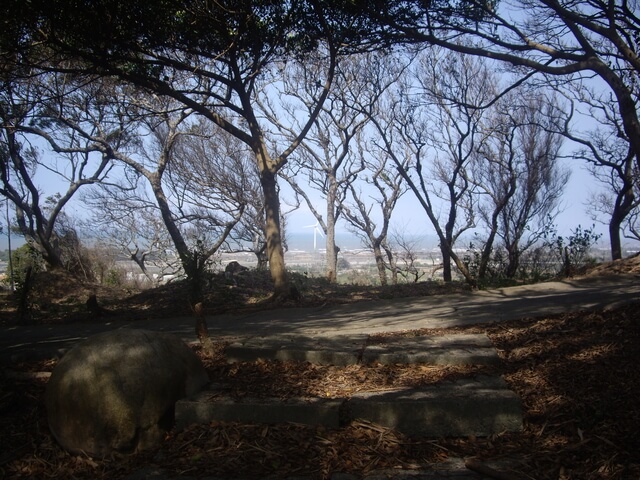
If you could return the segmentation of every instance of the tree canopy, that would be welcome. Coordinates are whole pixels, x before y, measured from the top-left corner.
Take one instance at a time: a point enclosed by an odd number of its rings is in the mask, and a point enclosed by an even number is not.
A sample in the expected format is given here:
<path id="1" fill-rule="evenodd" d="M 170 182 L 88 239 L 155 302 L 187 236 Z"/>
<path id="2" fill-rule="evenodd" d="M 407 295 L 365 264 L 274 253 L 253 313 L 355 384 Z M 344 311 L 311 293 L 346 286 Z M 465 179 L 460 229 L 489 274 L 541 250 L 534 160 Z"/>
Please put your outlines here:
<path id="1" fill-rule="evenodd" d="M 640 166 L 640 125 L 637 112 L 639 66 L 637 51 L 640 28 L 636 0 L 611 2 L 560 0 L 518 0 L 500 5 L 495 0 L 419 0 L 358 2 L 351 0 L 224 0 L 212 2 L 203 0 L 155 1 L 9 0 L 0 23 L 0 81 L 3 96 L 17 85 L 27 86 L 32 80 L 46 90 L 48 79 L 63 78 L 70 90 L 54 95 L 53 102 L 63 106 L 74 93 L 90 85 L 113 84 L 134 95 L 169 101 L 175 108 L 158 114 L 157 125 L 176 112 L 205 123 L 209 134 L 232 137 L 255 163 L 251 168 L 263 195 L 258 210 L 263 211 L 264 249 L 278 296 L 290 294 L 284 262 L 284 240 L 278 176 L 333 103 L 331 93 L 339 86 L 340 64 L 349 55 L 376 52 L 395 54 L 403 44 L 413 53 L 436 44 L 457 52 L 507 62 L 516 79 L 508 90 L 539 73 L 546 84 L 566 84 L 599 79 L 609 86 L 620 120 L 618 134 Z M 128 138 L 119 127 L 89 145 L 102 155 L 105 170 L 124 158 L 116 142 Z M 17 127 L 16 116 L 2 114 L 5 135 L 13 135 Z M 301 83 L 295 91 L 286 89 L 287 76 L 296 71 Z M 348 84 L 367 84 L 366 69 L 359 69 Z M 432 148 L 442 137 L 424 144 L 428 161 L 433 164 Z M 123 126 L 131 119 L 128 135 L 137 136 L 136 119 L 123 118 Z M 112 100 L 107 97 L 95 99 L 97 111 Z M 451 74 L 462 76 L 466 66 L 451 66 Z M 476 115 L 487 106 L 462 105 Z M 450 188 L 457 203 L 460 190 L 454 181 Z M 402 110 L 415 121 L 415 110 L 393 105 Z M 347 101 L 346 108 L 353 108 L 357 101 Z M 62 115 L 53 122 L 69 122 Z M 187 131 L 193 126 L 190 120 L 184 124 Z M 303 169 L 310 162 L 301 156 Z M 13 153 L 21 153 L 18 140 Z M 16 154 L 12 163 L 21 163 Z"/>

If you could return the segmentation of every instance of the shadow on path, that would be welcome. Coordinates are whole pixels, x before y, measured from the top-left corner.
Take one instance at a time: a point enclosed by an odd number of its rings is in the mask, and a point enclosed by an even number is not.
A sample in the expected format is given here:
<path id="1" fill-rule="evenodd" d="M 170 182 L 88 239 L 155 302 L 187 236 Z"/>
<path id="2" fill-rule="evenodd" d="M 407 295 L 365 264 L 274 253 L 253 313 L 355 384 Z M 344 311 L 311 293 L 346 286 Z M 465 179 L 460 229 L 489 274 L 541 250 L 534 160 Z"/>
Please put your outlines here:
<path id="1" fill-rule="evenodd" d="M 619 275 L 606 277 L 593 277 L 468 293 L 374 301 L 315 308 L 292 308 L 259 312 L 241 315 L 226 314 L 207 317 L 210 334 L 215 337 L 244 337 L 282 335 L 317 336 L 354 335 L 425 328 L 442 328 L 549 315 L 575 311 L 608 308 L 640 300 L 640 277 L 636 275 Z M 165 331 L 175 333 L 186 341 L 196 341 L 193 317 L 181 317 L 132 321 L 120 320 L 66 325 L 0 326 L 0 361 L 18 361 L 59 355 L 75 343 L 93 334 L 124 327 Z"/>

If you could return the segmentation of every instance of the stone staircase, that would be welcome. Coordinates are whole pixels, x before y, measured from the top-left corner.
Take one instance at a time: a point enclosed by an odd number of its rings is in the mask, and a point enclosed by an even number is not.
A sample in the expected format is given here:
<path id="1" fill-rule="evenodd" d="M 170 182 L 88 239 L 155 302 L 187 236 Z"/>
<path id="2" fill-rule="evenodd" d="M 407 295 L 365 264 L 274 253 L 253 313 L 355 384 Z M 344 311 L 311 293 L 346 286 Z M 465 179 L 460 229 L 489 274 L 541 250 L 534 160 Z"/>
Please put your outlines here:
<path id="1" fill-rule="evenodd" d="M 484 436 L 507 431 L 518 431 L 522 429 L 522 409 L 520 400 L 507 386 L 503 379 L 496 375 L 478 375 L 473 378 L 465 378 L 452 382 L 443 382 L 427 387 L 355 394 L 348 398 L 340 399 L 306 398 L 280 399 L 246 398 L 238 401 L 220 394 L 214 386 L 192 398 L 179 401 L 176 405 L 176 425 L 180 428 L 196 423 L 209 423 L 213 421 L 230 421 L 248 423 L 278 423 L 291 422 L 337 428 L 353 420 L 365 420 L 409 434 L 429 437 Z M 394 338 L 380 344 L 369 345 L 366 335 L 351 337 L 258 337 L 231 344 L 225 353 L 229 362 L 264 360 L 289 360 L 343 366 L 360 363 L 365 364 L 496 365 L 501 361 L 487 336 L 482 334 L 456 334 L 452 335 Z"/>

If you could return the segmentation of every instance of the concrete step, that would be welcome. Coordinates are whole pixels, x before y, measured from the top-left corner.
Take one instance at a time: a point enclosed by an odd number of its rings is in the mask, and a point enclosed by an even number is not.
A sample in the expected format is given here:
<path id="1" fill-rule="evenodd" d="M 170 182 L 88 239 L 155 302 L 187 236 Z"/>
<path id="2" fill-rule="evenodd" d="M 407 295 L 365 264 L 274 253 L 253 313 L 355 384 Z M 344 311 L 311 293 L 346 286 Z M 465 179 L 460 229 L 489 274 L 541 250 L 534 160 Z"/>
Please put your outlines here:
<path id="1" fill-rule="evenodd" d="M 519 398 L 508 389 L 504 380 L 496 376 L 478 376 L 472 379 L 465 379 L 417 389 L 376 392 L 355 395 L 348 399 L 307 399 L 299 398 L 286 400 L 247 398 L 237 401 L 212 391 L 205 391 L 193 398 L 180 400 L 175 406 L 176 426 L 182 428 L 195 423 L 209 423 L 213 421 L 227 421 L 269 424 L 291 422 L 336 428 L 356 419 L 373 422 L 405 433 L 429 437 L 460 436 L 485 436 L 506 431 L 518 431 L 522 429 L 522 410 Z"/>
<path id="2" fill-rule="evenodd" d="M 229 362 L 238 362 L 262 360 L 303 361 L 318 364 L 342 366 L 357 364 L 406 364 L 457 365 L 467 364 L 482 365 L 497 365 L 500 361 L 498 355 L 487 336 L 483 334 L 455 334 L 451 335 L 390 338 L 383 343 L 369 344 L 367 335 L 344 337 L 304 337 L 290 336 L 268 337 L 255 337 L 232 343 L 226 348 L 226 355 Z"/>
<path id="3" fill-rule="evenodd" d="M 298 398 L 283 400 L 268 398 L 247 398 L 237 401 L 212 388 L 193 398 L 179 401 L 176 405 L 176 424 L 180 429 L 194 423 L 209 423 L 213 421 L 228 421 L 252 423 L 280 423 L 291 422 L 336 428 L 354 420 L 365 420 L 406 433 L 430 437 L 457 436 L 486 436 L 505 431 L 518 431 L 522 429 L 522 410 L 520 400 L 507 386 L 503 379 L 494 375 L 480 375 L 452 382 L 446 382 L 422 388 L 361 393 L 342 399 Z M 453 335 L 390 338 L 383 342 L 372 344 L 367 335 L 344 337 L 303 337 L 297 336 L 255 337 L 233 343 L 226 350 L 227 361 L 234 362 L 264 360 L 297 361 L 343 366 L 355 364 L 406 364 L 459 365 L 463 364 L 494 365 L 501 362 L 488 337 L 483 334 L 451 334 Z"/>
<path id="4" fill-rule="evenodd" d="M 193 424 L 205 424 L 215 421 L 234 422 L 260 424 L 296 423 L 310 425 L 325 426 L 329 428 L 338 428 L 341 424 L 340 414 L 344 404 L 344 399 L 298 398 L 294 398 L 283 400 L 272 398 L 256 398 L 246 397 L 241 400 L 235 400 L 227 396 L 218 395 L 211 391 L 204 391 L 192 398 L 179 400 L 175 407 L 176 428 L 181 429 Z"/>
<path id="5" fill-rule="evenodd" d="M 522 430 L 522 408 L 520 400 L 516 394 L 509 389 L 503 379 L 497 376 L 480 376 L 470 379 L 462 379 L 452 383 L 445 382 L 426 388 L 378 393 L 377 392 L 356 394 L 347 402 L 348 417 L 362 419 L 409 434 L 433 437 L 468 436 L 487 436 L 505 431 L 513 432 Z"/>

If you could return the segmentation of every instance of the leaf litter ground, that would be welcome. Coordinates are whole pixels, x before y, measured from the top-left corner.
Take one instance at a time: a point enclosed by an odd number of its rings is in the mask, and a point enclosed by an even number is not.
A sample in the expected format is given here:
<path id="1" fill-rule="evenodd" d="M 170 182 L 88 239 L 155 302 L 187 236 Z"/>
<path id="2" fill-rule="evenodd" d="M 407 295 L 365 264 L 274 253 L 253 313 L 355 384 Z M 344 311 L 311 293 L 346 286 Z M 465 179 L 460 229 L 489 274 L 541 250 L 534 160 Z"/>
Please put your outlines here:
<path id="1" fill-rule="evenodd" d="M 369 340 L 383 342 L 389 336 L 413 336 L 460 332 L 488 334 L 503 361 L 493 372 L 501 374 L 524 403 L 524 430 L 520 433 L 505 433 L 486 438 L 433 439 L 407 436 L 371 423 L 355 422 L 336 430 L 296 424 L 252 425 L 225 422 L 193 426 L 181 432 L 168 432 L 165 442 L 156 450 L 132 456 L 99 460 L 70 455 L 59 448 L 48 432 L 42 398 L 48 375 L 55 365 L 55 360 L 14 365 L 0 375 L 0 478 L 65 478 L 118 479 L 146 470 L 161 469 L 168 477 L 271 478 L 302 477 L 327 478 L 339 471 L 359 476 L 380 470 L 393 471 L 436 468 L 449 458 L 472 457 L 482 461 L 509 460 L 512 478 L 533 479 L 640 479 L 640 303 L 605 311 L 592 311 L 447 330 L 424 330 L 377 335 Z M 240 400 L 245 396 L 307 397 L 345 397 L 356 392 L 422 385 L 487 372 L 486 367 L 380 366 L 323 367 L 300 362 L 255 362 L 227 365 L 222 344 L 215 355 L 203 358 L 212 379 L 224 391 Z"/>

